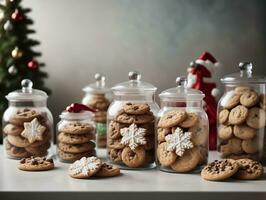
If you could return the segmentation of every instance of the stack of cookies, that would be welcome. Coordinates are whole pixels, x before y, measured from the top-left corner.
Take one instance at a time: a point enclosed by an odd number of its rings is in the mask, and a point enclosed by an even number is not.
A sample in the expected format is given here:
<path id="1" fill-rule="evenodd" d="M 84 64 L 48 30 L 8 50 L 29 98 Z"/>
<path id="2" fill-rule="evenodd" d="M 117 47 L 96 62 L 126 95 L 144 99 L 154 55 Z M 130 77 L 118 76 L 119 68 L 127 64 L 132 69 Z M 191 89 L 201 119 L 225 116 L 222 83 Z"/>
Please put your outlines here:
<path id="1" fill-rule="evenodd" d="M 260 94 L 253 90 L 249 87 L 240 86 L 230 91 L 225 95 L 221 101 L 221 107 L 218 116 L 218 133 L 219 143 L 218 150 L 223 158 L 247 158 L 260 159 L 262 155 L 263 151 L 263 140 L 265 129 L 265 122 L 266 118 L 265 111 L 266 110 L 265 95 Z"/>
<path id="2" fill-rule="evenodd" d="M 47 117 L 45 113 L 42 113 L 32 109 L 22 109 L 17 111 L 8 118 L 5 125 L 3 129 L 4 137 L 4 145 L 6 154 L 10 157 L 18 159 L 31 156 L 44 156 L 48 154 L 48 150 L 50 146 L 50 142 L 52 137 L 52 126 Z"/>
<path id="3" fill-rule="evenodd" d="M 157 161 L 159 166 L 161 170 L 165 171 L 178 172 L 189 172 L 193 170 L 198 166 L 207 163 L 208 155 L 208 122 L 207 117 L 195 112 L 187 112 L 183 110 L 175 110 L 177 109 L 163 113 L 158 122 L 157 135 Z"/>
<path id="4" fill-rule="evenodd" d="M 106 146 L 106 126 L 107 114 L 107 110 L 109 106 L 110 102 L 109 101 L 105 96 L 105 94 L 93 94 L 90 99 L 86 104 L 96 110 L 95 115 L 96 128 L 97 140 L 97 147 L 101 148 L 105 148 Z"/>
<path id="5" fill-rule="evenodd" d="M 118 112 L 118 114 L 108 121 L 107 145 L 108 149 L 108 154 L 109 160 L 116 164 L 125 165 L 130 168 L 147 167 L 154 162 L 155 158 L 154 153 L 154 122 L 155 118 L 153 114 L 150 110 L 150 105 L 143 103 L 132 103 L 128 102 Z"/>
<path id="6" fill-rule="evenodd" d="M 95 140 L 95 129 L 91 124 L 83 122 L 69 121 L 64 121 L 63 123 L 59 124 L 58 129 L 58 157 L 59 157 L 61 161 L 70 162 L 72 162 L 81 158 L 85 156 L 86 157 L 91 156 L 96 154 L 95 149 L 95 143 L 92 141 Z"/>

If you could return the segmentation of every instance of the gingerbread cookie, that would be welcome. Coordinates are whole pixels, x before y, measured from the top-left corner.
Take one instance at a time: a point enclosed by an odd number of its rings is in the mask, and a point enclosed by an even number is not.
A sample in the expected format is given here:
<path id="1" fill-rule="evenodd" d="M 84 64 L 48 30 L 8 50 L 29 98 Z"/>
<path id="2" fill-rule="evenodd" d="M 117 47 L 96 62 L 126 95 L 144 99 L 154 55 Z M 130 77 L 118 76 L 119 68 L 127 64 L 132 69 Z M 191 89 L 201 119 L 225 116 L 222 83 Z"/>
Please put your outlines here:
<path id="1" fill-rule="evenodd" d="M 123 107 L 124 112 L 128 114 L 139 115 L 147 113 L 151 110 L 150 109 L 149 105 L 144 103 L 145 104 L 137 103 L 132 103 L 128 102 L 130 103 L 126 103 Z"/>
<path id="2" fill-rule="evenodd" d="M 225 105 L 223 105 L 224 109 L 231 109 L 238 105 L 240 102 L 240 95 L 238 94 L 231 94 L 233 95 L 229 97 L 225 103 Z"/>
<path id="3" fill-rule="evenodd" d="M 18 169 L 25 171 L 43 171 L 50 170 L 54 168 L 54 163 L 52 159 L 48 159 L 45 157 L 35 157 L 31 156 L 30 158 L 24 158 L 21 160 L 20 161 L 17 167 L 18 167 Z"/>
<path id="4" fill-rule="evenodd" d="M 105 163 L 103 163 L 100 170 L 94 175 L 97 177 L 112 177 L 120 175 L 120 170 L 117 166 Z"/>
<path id="5" fill-rule="evenodd" d="M 244 92 L 241 96 L 240 98 L 240 102 L 243 106 L 250 107 L 251 107 L 257 104 L 259 100 L 259 97 L 257 93 L 253 91 L 246 91 L 248 92 Z"/>
<path id="6" fill-rule="evenodd" d="M 237 172 L 233 177 L 238 179 L 247 180 L 252 180 L 260 178 L 263 175 L 264 171 L 263 167 L 259 162 L 251 160 L 252 159 L 240 159 L 236 161 L 240 166 L 239 170 Z"/>
<path id="7" fill-rule="evenodd" d="M 24 129 L 22 126 L 18 126 L 14 124 L 10 124 L 10 123 L 6 125 L 3 130 L 4 134 L 16 136 L 19 136 Z"/>
<path id="8" fill-rule="evenodd" d="M 248 153 L 252 154 L 257 152 L 259 147 L 258 146 L 258 139 L 256 138 L 248 140 L 243 140 L 241 146 L 243 150 L 247 153 Z"/>
<path id="9" fill-rule="evenodd" d="M 218 134 L 219 138 L 223 140 L 227 140 L 231 138 L 232 138 L 233 134 L 233 130 L 232 126 L 228 125 L 230 126 L 225 126 L 223 125 L 219 127 Z"/>
<path id="10" fill-rule="evenodd" d="M 237 125 L 242 123 L 247 119 L 249 111 L 248 110 L 245 106 L 239 105 L 237 106 L 231 110 L 229 115 L 229 119 L 228 119 L 230 124 L 232 124 Z"/>
<path id="11" fill-rule="evenodd" d="M 81 134 L 92 133 L 90 132 L 94 131 L 94 127 L 90 124 L 88 123 L 72 122 L 68 122 L 70 123 L 62 124 L 59 126 L 59 131 L 62 132 L 68 133 L 71 134 Z"/>
<path id="12" fill-rule="evenodd" d="M 158 126 L 164 128 L 174 127 L 175 126 L 182 122 L 186 119 L 187 115 L 185 111 L 179 110 L 173 110 L 168 112 L 160 118 L 159 123 L 158 121 Z"/>
<path id="13" fill-rule="evenodd" d="M 188 128 L 192 127 L 196 125 L 199 119 L 197 115 L 198 114 L 192 113 L 187 113 L 187 115 L 186 119 L 179 124 L 179 126 L 181 126 L 183 128 Z"/>
<path id="14" fill-rule="evenodd" d="M 65 132 L 61 132 L 60 134 L 59 132 L 58 139 L 59 141 L 64 143 L 71 144 L 81 144 L 89 142 L 90 140 L 94 140 L 95 138 L 96 137 L 92 134 L 79 134 L 79 135 L 64 133 Z"/>
<path id="15" fill-rule="evenodd" d="M 251 127 L 252 128 L 258 129 L 264 127 L 265 125 L 266 119 L 265 112 L 264 110 L 259 108 L 260 107 L 254 107 L 250 109 L 249 108 L 248 115 L 246 121 L 247 125 Z"/>
<path id="16" fill-rule="evenodd" d="M 244 124 L 240 125 L 234 125 L 233 130 L 234 135 L 239 138 L 245 140 L 251 139 L 255 137 L 256 133 L 256 129 L 250 127 Z"/>
<path id="17" fill-rule="evenodd" d="M 91 151 L 95 148 L 95 143 L 93 142 L 89 142 L 81 144 L 68 144 L 60 142 L 59 142 L 58 146 L 60 150 L 61 150 L 68 153 L 81 153 Z"/>
<path id="18" fill-rule="evenodd" d="M 166 167 L 170 166 L 176 161 L 177 157 L 177 155 L 172 151 L 167 151 L 167 144 L 168 143 L 164 142 L 160 144 L 159 145 L 157 149 L 157 156 L 158 160 L 162 166 L 166 166 Z"/>
<path id="19" fill-rule="evenodd" d="M 229 114 L 229 110 L 225 109 L 221 110 L 219 113 L 218 120 L 220 124 L 223 124 L 227 122 L 228 120 Z"/>
<path id="20" fill-rule="evenodd" d="M 145 162 L 145 153 L 146 153 L 143 147 L 139 146 L 133 152 L 129 147 L 125 147 L 122 152 L 122 159 L 123 163 L 129 167 L 134 168 L 142 166 Z"/>
<path id="21" fill-rule="evenodd" d="M 101 160 L 96 157 L 92 156 L 94 157 L 87 157 L 89 158 L 83 157 L 79 160 L 76 161 L 72 164 L 70 166 L 68 171 L 70 176 L 73 178 L 83 179 L 88 178 L 96 174 L 101 168 L 102 164 Z"/>
<path id="22" fill-rule="evenodd" d="M 205 166 L 201 172 L 201 176 L 206 180 L 213 181 L 221 181 L 231 177 L 232 176 L 237 172 L 240 166 L 239 166 L 238 162 L 231 159 L 225 159 L 218 161 L 219 160 L 215 160 L 214 162 L 212 162 Z"/>

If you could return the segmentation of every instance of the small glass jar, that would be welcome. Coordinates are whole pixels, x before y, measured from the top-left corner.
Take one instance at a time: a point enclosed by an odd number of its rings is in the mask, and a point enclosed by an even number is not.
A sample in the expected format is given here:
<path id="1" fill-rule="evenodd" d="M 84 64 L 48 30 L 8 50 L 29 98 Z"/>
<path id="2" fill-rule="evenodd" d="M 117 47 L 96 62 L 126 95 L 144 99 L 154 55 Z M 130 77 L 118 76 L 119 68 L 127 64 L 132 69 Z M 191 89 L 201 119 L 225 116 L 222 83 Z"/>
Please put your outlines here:
<path id="1" fill-rule="evenodd" d="M 63 111 L 60 116 L 60 121 L 57 125 L 57 155 L 60 161 L 65 162 L 73 162 L 83 157 L 96 156 L 95 146 L 95 123 L 93 119 L 94 115 L 89 111 L 83 111 L 76 113 L 69 112 L 67 111 Z"/>
<path id="2" fill-rule="evenodd" d="M 218 150 L 220 157 L 237 159 L 242 158 L 249 158 L 257 160 L 261 160 L 263 155 L 263 151 L 265 128 L 265 123 L 266 117 L 265 113 L 266 109 L 266 77 L 262 75 L 254 75 L 252 72 L 253 67 L 252 63 L 246 62 L 240 62 L 239 67 L 240 71 L 236 73 L 230 74 L 222 78 L 221 81 L 225 87 L 224 93 L 218 104 L 218 122 L 217 126 L 218 140 Z"/>
<path id="3" fill-rule="evenodd" d="M 110 89 L 106 87 L 105 81 L 105 77 L 103 74 L 97 73 L 95 75 L 95 83 L 90 84 L 84 88 L 83 89 L 83 90 L 86 94 L 82 100 L 82 104 L 89 106 L 95 109 L 96 110 L 95 114 L 96 132 L 96 143 L 98 148 L 105 148 L 106 146 L 107 139 L 106 138 L 106 126 L 107 114 L 107 110 L 110 104 L 111 98 L 111 91 Z"/>
<path id="4" fill-rule="evenodd" d="M 209 129 L 208 118 L 206 113 L 203 108 L 203 99 L 205 95 L 199 90 L 192 89 L 187 87 L 187 81 L 185 77 L 179 77 L 176 79 L 177 87 L 168 89 L 164 91 L 159 95 L 161 104 L 161 108 L 158 114 L 157 126 L 156 127 L 157 132 L 156 137 L 156 162 L 160 170 L 168 172 L 183 173 L 191 172 L 196 170 L 207 163 L 208 159 L 208 149 Z"/>
<path id="5" fill-rule="evenodd" d="M 9 102 L 9 106 L 3 115 L 3 127 L 4 149 L 5 153 L 8 158 L 19 159 L 32 156 L 45 156 L 52 153 L 50 149 L 52 143 L 51 142 L 53 138 L 53 119 L 52 115 L 50 111 L 47 107 L 47 100 L 48 96 L 44 91 L 38 90 L 32 88 L 33 84 L 31 80 L 25 78 L 21 83 L 22 89 L 11 92 L 6 96 Z"/>
<path id="6" fill-rule="evenodd" d="M 108 110 L 107 121 L 108 128 L 107 129 L 107 142 L 108 160 L 112 163 L 116 164 L 125 169 L 140 169 L 151 168 L 155 166 L 154 144 L 155 136 L 154 127 L 156 118 L 159 108 L 155 101 L 155 97 L 156 87 L 148 83 L 141 81 L 141 75 L 137 72 L 129 72 L 129 81 L 117 84 L 112 89 L 114 93 L 114 100 L 111 104 Z"/>

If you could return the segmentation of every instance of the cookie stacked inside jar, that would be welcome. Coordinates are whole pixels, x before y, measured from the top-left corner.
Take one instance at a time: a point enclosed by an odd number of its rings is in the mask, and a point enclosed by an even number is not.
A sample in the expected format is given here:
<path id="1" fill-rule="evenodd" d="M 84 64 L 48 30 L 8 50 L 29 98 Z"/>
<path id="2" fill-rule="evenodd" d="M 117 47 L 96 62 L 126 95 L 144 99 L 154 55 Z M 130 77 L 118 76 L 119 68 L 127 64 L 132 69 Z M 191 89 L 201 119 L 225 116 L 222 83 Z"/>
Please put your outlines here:
<path id="1" fill-rule="evenodd" d="M 57 129 L 57 154 L 60 160 L 66 162 L 73 162 L 83 157 L 87 157 L 96 155 L 95 148 L 95 126 L 93 120 L 92 122 L 92 117 L 91 112 L 87 111 L 77 112 L 79 113 L 72 113 L 64 110 L 60 116 L 61 120 L 58 124 Z"/>

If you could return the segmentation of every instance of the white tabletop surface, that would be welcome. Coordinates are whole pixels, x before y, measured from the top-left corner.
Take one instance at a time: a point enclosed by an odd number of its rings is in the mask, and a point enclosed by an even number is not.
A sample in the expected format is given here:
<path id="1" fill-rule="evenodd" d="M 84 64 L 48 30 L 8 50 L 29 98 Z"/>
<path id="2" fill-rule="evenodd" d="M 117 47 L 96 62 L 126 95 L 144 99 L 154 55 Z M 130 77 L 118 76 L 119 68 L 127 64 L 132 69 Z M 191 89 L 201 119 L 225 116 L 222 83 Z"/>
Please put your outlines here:
<path id="1" fill-rule="evenodd" d="M 3 149 L 0 145 L 0 198 L 4 193 L 1 192 L 10 192 L 7 194 L 12 194 L 12 192 L 78 192 L 94 193 L 93 194 L 108 192 L 132 192 L 136 193 L 149 192 L 163 193 L 167 192 L 176 194 L 189 195 L 198 193 L 203 194 L 211 194 L 223 192 L 223 193 L 243 195 L 244 193 L 249 194 L 256 194 L 257 199 L 266 199 L 266 175 L 263 176 L 262 179 L 254 181 L 241 181 L 231 179 L 225 182 L 211 182 L 203 180 L 198 173 L 190 174 L 177 174 L 162 172 L 156 169 L 140 171 L 136 170 L 122 170 L 122 174 L 118 177 L 108 178 L 82 180 L 70 178 L 67 174 L 68 164 L 55 161 L 56 169 L 50 171 L 38 172 L 29 172 L 21 171 L 16 168 L 18 161 L 5 158 L 3 155 Z M 215 159 L 216 153 L 211 151 L 209 158 L 211 160 Z M 101 150 L 97 152 L 100 158 L 105 155 L 105 151 Z"/>

